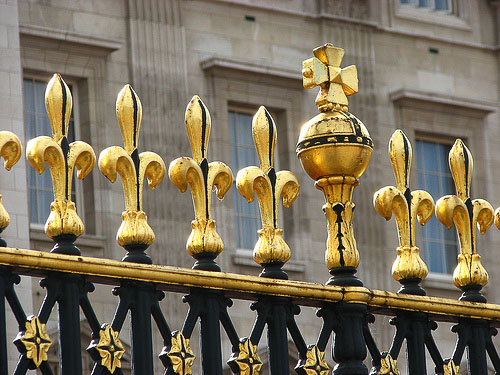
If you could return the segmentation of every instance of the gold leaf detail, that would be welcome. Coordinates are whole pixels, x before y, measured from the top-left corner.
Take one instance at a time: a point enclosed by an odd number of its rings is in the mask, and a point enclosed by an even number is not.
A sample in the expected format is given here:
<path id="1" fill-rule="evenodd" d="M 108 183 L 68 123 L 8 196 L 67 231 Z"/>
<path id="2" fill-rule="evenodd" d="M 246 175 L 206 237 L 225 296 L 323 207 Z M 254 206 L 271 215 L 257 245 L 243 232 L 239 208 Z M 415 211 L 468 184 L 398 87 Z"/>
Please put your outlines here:
<path id="1" fill-rule="evenodd" d="M 99 353 L 101 357 L 101 365 L 107 368 L 109 372 L 113 374 L 117 368 L 121 368 L 121 359 L 125 352 L 124 347 L 119 338 L 119 332 L 113 330 L 109 324 L 106 324 L 104 328 L 99 331 L 99 341 L 96 348 Z"/>
<path id="2" fill-rule="evenodd" d="M 32 316 L 25 324 L 26 329 L 20 340 L 26 349 L 26 354 L 27 358 L 31 359 L 37 368 L 40 366 L 43 361 L 47 361 L 47 353 L 52 343 L 50 338 L 46 331 L 45 324 L 42 324 L 37 316 Z"/>

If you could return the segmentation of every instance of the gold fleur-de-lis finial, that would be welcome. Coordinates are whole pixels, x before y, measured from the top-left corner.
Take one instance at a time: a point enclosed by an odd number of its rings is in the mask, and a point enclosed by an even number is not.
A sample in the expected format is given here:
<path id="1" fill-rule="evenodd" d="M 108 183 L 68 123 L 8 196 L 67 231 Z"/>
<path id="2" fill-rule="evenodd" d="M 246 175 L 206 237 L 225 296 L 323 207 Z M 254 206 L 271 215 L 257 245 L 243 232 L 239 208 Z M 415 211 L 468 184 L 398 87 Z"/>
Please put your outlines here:
<path id="1" fill-rule="evenodd" d="M 434 211 L 434 200 L 428 192 L 421 190 L 411 191 L 409 187 L 409 180 L 412 157 L 412 147 L 404 132 L 398 129 L 393 134 L 389 143 L 389 153 L 398 187 L 388 186 L 377 191 L 374 195 L 374 204 L 376 211 L 388 221 L 394 213 L 398 229 L 400 245 L 397 249 L 397 257 L 392 268 L 393 277 L 400 282 L 403 286 L 400 292 L 425 295 L 424 290 L 417 284 L 428 275 L 427 267 L 419 255 L 420 250 L 415 243 L 415 233 L 417 218 L 421 225 L 425 225 L 432 216 Z"/>
<path id="2" fill-rule="evenodd" d="M 7 131 L 0 131 L 0 157 L 4 157 L 4 168 L 9 171 L 17 163 L 20 158 L 22 154 L 22 147 L 21 143 L 19 139 L 14 133 Z M 8 213 L 4 207 L 2 201 L 2 196 L 0 193 L 0 233 L 9 225 L 10 221 L 10 217 Z M 5 241 L 0 237 L 0 246 L 6 246 Z"/>
<path id="3" fill-rule="evenodd" d="M 181 157 L 171 162 L 169 169 L 169 176 L 172 182 L 183 192 L 187 191 L 188 184 L 191 189 L 194 204 L 195 218 L 192 222 L 192 231 L 188 239 L 186 247 L 189 254 L 194 257 L 197 261 L 193 268 L 198 269 L 220 271 L 219 266 L 213 261 L 223 250 L 223 242 L 216 230 L 216 221 L 212 219 L 211 212 L 212 190 L 216 187 L 218 199 L 222 199 L 233 183 L 233 174 L 227 165 L 218 161 L 209 163 L 207 159 L 208 142 L 211 129 L 211 119 L 209 111 L 201 99 L 196 94 L 187 105 L 185 116 L 186 128 L 191 145 L 193 157 Z"/>
<path id="4" fill-rule="evenodd" d="M 138 143 L 139 133 L 142 116 L 142 105 L 139 98 L 131 86 L 127 84 L 122 89 L 118 95 L 116 103 L 116 111 L 124 144 L 124 148 L 117 146 L 112 146 L 102 151 L 99 157 L 99 170 L 114 184 L 119 173 L 123 185 L 125 200 L 125 210 L 122 214 L 122 222 L 117 234 L 117 241 L 119 245 L 125 248 L 128 252 L 123 261 L 143 263 L 151 263 L 151 259 L 143 251 L 155 241 L 155 235 L 147 221 L 147 216 L 142 207 L 144 180 L 146 178 L 151 189 L 155 189 L 165 176 L 166 166 L 159 154 L 147 151 L 139 154 L 138 149 Z"/>
<path id="5" fill-rule="evenodd" d="M 60 75 L 54 74 L 47 86 L 45 97 L 46 107 L 52 130 L 52 137 L 40 136 L 28 142 L 26 153 L 30 165 L 40 174 L 45 171 L 45 162 L 48 165 L 52 176 L 54 199 L 50 207 L 51 211 L 45 226 L 45 231 L 48 237 L 52 238 L 57 243 L 52 251 L 67 254 L 80 255 L 79 250 L 71 243 L 84 232 L 84 225 L 76 211 L 75 203 L 71 199 L 73 173 L 76 166 L 78 179 L 83 179 L 91 172 L 96 160 L 95 154 L 91 146 L 84 142 L 76 141 L 69 144 L 67 136 L 72 106 L 72 98 L 70 90 Z"/>
<path id="6" fill-rule="evenodd" d="M 287 278 L 286 273 L 281 270 L 281 266 L 290 259 L 291 254 L 290 249 L 283 238 L 283 230 L 278 227 L 278 213 L 281 196 L 283 198 L 283 205 L 288 208 L 299 195 L 300 186 L 296 177 L 291 171 L 282 171 L 276 172 L 274 168 L 274 153 L 277 135 L 274 121 L 265 107 L 261 106 L 253 118 L 252 129 L 253 137 L 260 163 L 260 167 L 252 166 L 244 168 L 238 172 L 236 180 L 238 191 L 249 203 L 253 201 L 256 194 L 259 202 L 263 228 L 258 231 L 259 238 L 254 248 L 254 260 L 265 268 L 260 276 L 276 278 Z"/>
<path id="7" fill-rule="evenodd" d="M 353 65 L 343 68 L 339 68 L 344 54 L 344 49 L 336 47 L 334 47 L 330 42 L 313 50 L 314 57 L 304 61 L 302 71 L 304 88 L 309 89 L 320 85 L 321 89 L 316 98 L 316 104 L 320 112 L 332 111 L 333 109 L 347 112 L 348 101 L 347 96 L 352 95 L 358 92 L 358 86 L 357 67 Z"/>
<path id="8" fill-rule="evenodd" d="M 449 154 L 449 162 L 451 171 L 456 187 L 457 195 L 448 195 L 439 199 L 436 204 L 436 216 L 449 230 L 454 223 L 459 236 L 461 252 L 458 257 L 458 263 L 453 275 L 455 285 L 465 291 L 460 299 L 478 302 L 486 302 L 479 290 L 488 283 L 488 275 L 480 261 L 481 256 L 477 253 L 476 242 L 477 235 L 476 226 L 483 235 L 494 222 L 494 213 L 491 204 L 484 199 L 470 199 L 470 188 L 473 165 L 472 155 L 461 139 L 457 139 Z"/>

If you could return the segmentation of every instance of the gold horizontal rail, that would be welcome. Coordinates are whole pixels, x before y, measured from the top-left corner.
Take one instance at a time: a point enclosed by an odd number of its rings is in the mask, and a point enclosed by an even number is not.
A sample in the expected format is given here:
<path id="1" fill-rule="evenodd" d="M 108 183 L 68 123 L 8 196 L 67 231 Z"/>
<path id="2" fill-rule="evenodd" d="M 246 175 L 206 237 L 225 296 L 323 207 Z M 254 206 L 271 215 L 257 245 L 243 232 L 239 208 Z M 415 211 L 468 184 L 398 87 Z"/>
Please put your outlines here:
<path id="1" fill-rule="evenodd" d="M 475 303 L 435 297 L 408 295 L 369 289 L 362 287 L 342 287 L 287 280 L 278 280 L 228 273 L 195 270 L 176 267 L 122 262 L 113 260 L 79 256 L 74 256 L 11 248 L 0 248 L 0 265 L 10 266 L 16 274 L 42 276 L 49 272 L 60 272 L 85 275 L 90 281 L 98 281 L 105 284 L 115 284 L 122 280 L 131 280 L 156 283 L 160 289 L 173 291 L 186 292 L 192 287 L 216 289 L 225 291 L 227 295 L 245 299 L 256 299 L 258 295 L 271 295 L 291 298 L 301 305 L 320 307 L 325 302 L 335 303 L 340 301 L 367 304 L 373 312 L 393 314 L 395 310 L 419 311 L 429 313 L 439 320 L 455 320 L 459 317 L 481 318 L 500 322 L 500 305 L 485 303 Z"/>

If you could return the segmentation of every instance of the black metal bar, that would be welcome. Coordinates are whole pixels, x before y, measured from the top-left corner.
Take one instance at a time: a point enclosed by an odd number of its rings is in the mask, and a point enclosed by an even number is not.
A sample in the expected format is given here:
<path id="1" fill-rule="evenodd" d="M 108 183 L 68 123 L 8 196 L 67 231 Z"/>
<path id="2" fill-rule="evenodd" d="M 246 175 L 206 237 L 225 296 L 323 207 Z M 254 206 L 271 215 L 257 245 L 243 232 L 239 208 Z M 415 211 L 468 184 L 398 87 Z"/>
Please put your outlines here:
<path id="1" fill-rule="evenodd" d="M 5 312 L 6 310 L 5 299 L 6 291 L 10 282 L 10 275 L 8 269 L 3 266 L 0 270 L 0 359 L 4 359 L 0 361 L 0 374 L 8 374 L 7 351 L 7 341 L 6 320 L 6 316 Z"/>
<path id="2" fill-rule="evenodd" d="M 289 375 L 289 362 L 287 332 L 287 304 L 289 303 L 288 299 L 276 297 L 277 298 L 264 298 L 264 303 L 271 305 L 267 317 L 268 339 L 269 360 L 270 372 L 271 375 Z"/>
<path id="3" fill-rule="evenodd" d="M 367 354 L 367 350 L 363 332 L 363 326 L 366 318 L 367 310 L 367 306 L 362 304 L 340 302 L 336 304 L 330 305 L 328 307 L 334 309 L 336 318 L 340 320 L 334 327 L 335 336 L 333 342 L 332 349 L 333 359 L 339 364 L 333 369 L 333 374 L 338 375 L 364 375 L 368 374 L 368 369 L 363 363 Z"/>
<path id="4" fill-rule="evenodd" d="M 488 372 L 486 350 L 486 338 L 489 333 L 488 321 L 482 320 L 471 320 L 467 319 L 467 323 L 463 322 L 469 325 L 471 333 L 468 348 L 468 359 L 469 375 L 486 375 Z"/>
<path id="5" fill-rule="evenodd" d="M 425 340 L 425 336 L 427 328 L 427 315 L 424 313 L 413 313 L 409 314 L 401 314 L 403 319 L 409 319 L 409 331 L 406 337 L 407 347 L 407 364 L 410 374 L 426 374 L 426 363 Z"/>
<path id="6" fill-rule="evenodd" d="M 137 283 L 123 283 L 120 294 L 120 298 L 126 300 L 130 308 L 131 326 L 132 358 L 132 373 L 135 375 L 146 375 L 153 374 L 152 326 L 151 321 L 151 307 L 156 300 L 156 294 L 154 285 L 147 283 Z"/>
<path id="7" fill-rule="evenodd" d="M 51 280 L 55 285 L 48 285 L 48 287 L 59 288 L 58 302 L 59 324 L 59 335 L 60 363 L 62 375 L 73 375 L 82 374 L 81 352 L 81 348 L 79 344 L 81 340 L 80 333 L 80 295 L 82 280 L 80 276 L 66 276 L 60 276 Z"/>
<path id="8" fill-rule="evenodd" d="M 220 304 L 219 300 L 223 298 L 222 292 L 205 290 L 205 291 L 198 290 L 194 292 L 196 296 L 193 300 L 194 303 L 199 303 L 204 307 L 200 309 L 200 329 L 201 343 L 202 365 L 202 373 L 208 375 L 222 375 L 222 354 L 221 345 L 220 324 L 219 320 L 220 314 Z"/>

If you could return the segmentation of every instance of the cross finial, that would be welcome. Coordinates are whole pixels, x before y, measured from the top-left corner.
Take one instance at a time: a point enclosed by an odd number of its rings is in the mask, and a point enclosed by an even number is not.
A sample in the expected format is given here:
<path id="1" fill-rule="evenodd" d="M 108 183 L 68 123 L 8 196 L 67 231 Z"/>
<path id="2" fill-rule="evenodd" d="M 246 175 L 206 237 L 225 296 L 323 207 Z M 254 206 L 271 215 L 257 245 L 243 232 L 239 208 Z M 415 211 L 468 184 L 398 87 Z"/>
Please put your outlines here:
<path id="1" fill-rule="evenodd" d="M 339 110 L 347 112 L 348 101 L 347 96 L 352 95 L 358 92 L 358 82 L 356 65 L 352 65 L 345 68 L 339 68 L 344 54 L 344 50 L 328 43 L 313 50 L 314 57 L 304 61 L 302 71 L 304 88 L 309 89 L 318 86 L 322 87 L 316 98 L 316 104 L 320 112 L 324 112 L 334 110 Z"/>

